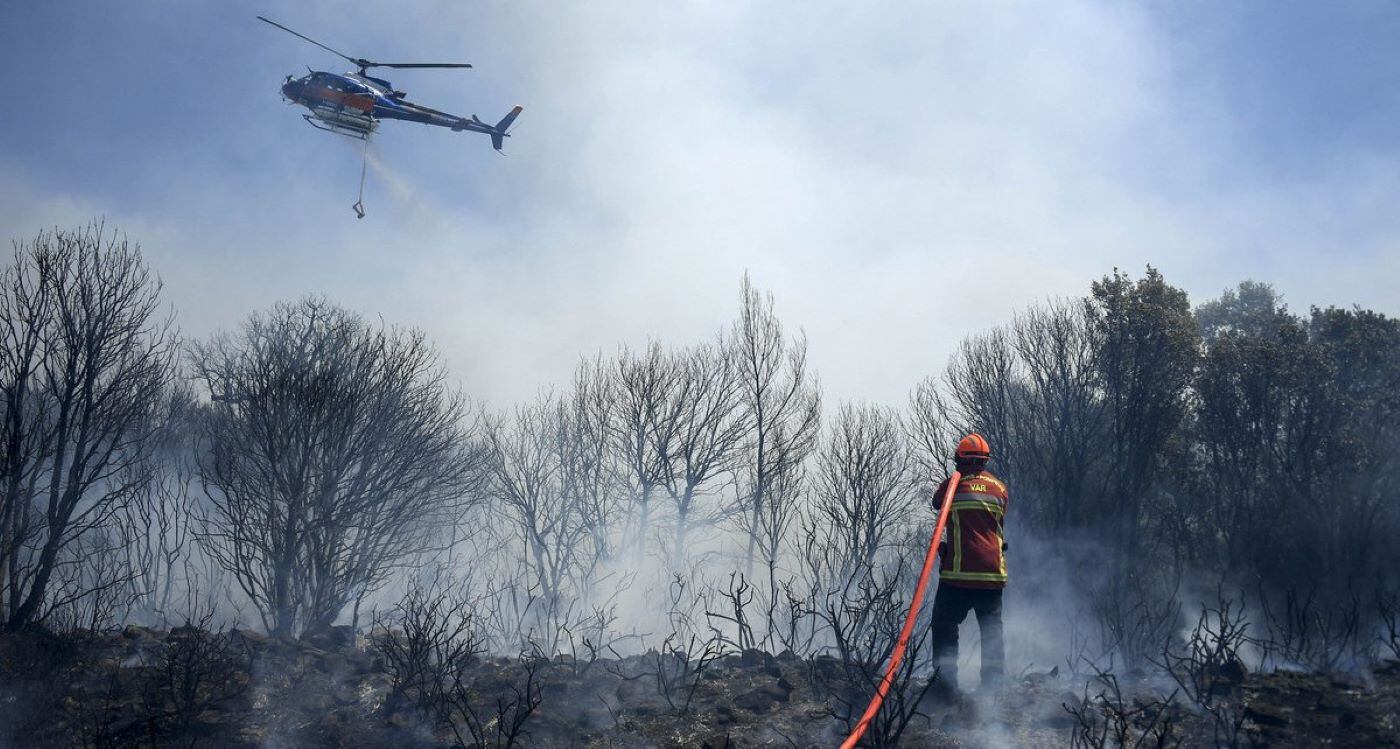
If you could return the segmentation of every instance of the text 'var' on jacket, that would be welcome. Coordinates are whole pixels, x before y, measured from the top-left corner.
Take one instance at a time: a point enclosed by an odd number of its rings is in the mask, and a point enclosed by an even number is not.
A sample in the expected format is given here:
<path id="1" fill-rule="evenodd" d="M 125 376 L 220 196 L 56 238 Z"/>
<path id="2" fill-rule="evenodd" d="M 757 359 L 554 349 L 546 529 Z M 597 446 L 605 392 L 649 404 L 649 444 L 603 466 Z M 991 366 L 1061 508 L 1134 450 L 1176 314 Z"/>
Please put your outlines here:
<path id="1" fill-rule="evenodd" d="M 974 588 L 1003 588 L 1008 580 L 1004 550 L 1004 521 L 1009 495 L 1005 484 L 987 470 L 976 470 L 962 476 L 953 496 L 940 562 L 940 581 L 957 587 Z M 947 490 L 947 479 L 940 486 L 935 496 L 941 498 Z"/>

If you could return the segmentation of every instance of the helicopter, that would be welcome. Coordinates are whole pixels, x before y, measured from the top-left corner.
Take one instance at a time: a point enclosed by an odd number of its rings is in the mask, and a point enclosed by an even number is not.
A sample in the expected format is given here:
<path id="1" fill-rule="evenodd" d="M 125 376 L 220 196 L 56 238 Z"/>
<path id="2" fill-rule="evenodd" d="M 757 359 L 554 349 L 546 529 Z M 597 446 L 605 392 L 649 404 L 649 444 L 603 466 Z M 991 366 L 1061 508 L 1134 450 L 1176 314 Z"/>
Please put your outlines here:
<path id="1" fill-rule="evenodd" d="M 285 100 L 308 108 L 311 114 L 301 115 L 311 125 L 320 129 L 364 140 L 377 130 L 380 120 L 395 119 L 450 128 L 454 131 L 476 132 L 490 136 L 493 148 L 500 152 L 510 127 L 523 109 L 518 105 L 492 126 L 473 114 L 469 118 L 453 115 L 407 101 L 404 92 L 395 89 L 389 81 L 368 74 L 368 69 L 378 67 L 399 69 L 442 68 L 472 68 L 468 63 L 386 63 L 351 57 L 263 16 L 256 16 L 261 20 L 345 59 L 358 68 L 357 72 L 340 74 L 310 70 L 308 74 L 299 78 L 288 74 L 280 90 Z"/>

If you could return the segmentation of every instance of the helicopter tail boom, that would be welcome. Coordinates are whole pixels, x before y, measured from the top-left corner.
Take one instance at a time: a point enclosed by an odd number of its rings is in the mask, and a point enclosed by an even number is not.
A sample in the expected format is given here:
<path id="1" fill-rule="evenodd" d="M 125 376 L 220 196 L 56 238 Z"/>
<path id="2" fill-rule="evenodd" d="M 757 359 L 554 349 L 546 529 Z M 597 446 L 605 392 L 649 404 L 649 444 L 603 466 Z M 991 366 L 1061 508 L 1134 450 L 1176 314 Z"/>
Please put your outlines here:
<path id="1" fill-rule="evenodd" d="M 469 117 L 460 117 L 449 123 L 434 123 L 438 124 L 447 124 L 453 131 L 469 131 L 489 135 L 496 150 L 502 150 L 504 138 L 509 136 L 509 129 L 524 108 L 516 106 L 494 125 L 489 124 L 474 114 Z M 452 117 L 442 113 L 432 112 L 442 117 Z"/>

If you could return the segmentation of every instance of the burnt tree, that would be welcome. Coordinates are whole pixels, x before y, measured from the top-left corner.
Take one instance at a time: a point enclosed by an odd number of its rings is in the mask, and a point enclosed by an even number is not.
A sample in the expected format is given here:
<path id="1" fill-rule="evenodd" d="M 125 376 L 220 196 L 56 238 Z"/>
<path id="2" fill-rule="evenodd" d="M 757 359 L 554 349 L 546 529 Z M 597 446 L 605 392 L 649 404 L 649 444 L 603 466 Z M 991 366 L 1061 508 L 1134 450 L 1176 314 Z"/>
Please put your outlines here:
<path id="1" fill-rule="evenodd" d="M 0 277 L 0 401 L 4 401 L 0 440 L 0 619 L 13 629 L 44 619 L 56 606 L 70 604 L 96 591 L 82 583 L 80 546 L 93 541 L 98 531 L 151 480 L 150 453 L 162 425 L 161 404 L 174 378 L 176 337 L 171 318 L 160 311 L 161 284 L 144 262 L 137 246 L 95 224 L 82 229 L 43 232 L 33 242 L 17 244 L 13 263 Z M 77 581 L 56 598 L 53 594 L 57 580 Z M 125 575 L 104 576 L 99 586 L 119 584 Z"/>
<path id="2" fill-rule="evenodd" d="M 201 428 L 199 474 L 210 502 L 199 538 L 257 608 L 269 631 L 293 633 L 330 625 L 345 607 L 379 585 L 396 566 L 443 543 L 443 535 L 458 519 L 479 473 L 481 452 L 468 426 L 465 402 L 447 387 L 436 354 L 421 333 L 371 326 L 357 315 L 315 297 L 253 315 L 236 333 L 218 335 L 193 349 L 192 364 L 211 401 Z"/>

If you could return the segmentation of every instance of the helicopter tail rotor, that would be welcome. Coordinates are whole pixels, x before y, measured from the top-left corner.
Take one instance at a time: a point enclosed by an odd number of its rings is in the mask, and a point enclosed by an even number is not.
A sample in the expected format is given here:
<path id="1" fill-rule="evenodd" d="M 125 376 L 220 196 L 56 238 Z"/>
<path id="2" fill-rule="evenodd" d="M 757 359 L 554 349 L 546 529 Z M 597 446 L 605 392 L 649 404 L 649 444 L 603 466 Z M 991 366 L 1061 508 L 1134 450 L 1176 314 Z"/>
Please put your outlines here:
<path id="1" fill-rule="evenodd" d="M 516 106 L 492 128 L 491 137 L 493 148 L 498 151 L 502 150 L 504 137 L 509 137 L 508 129 L 523 110 L 522 106 Z"/>

